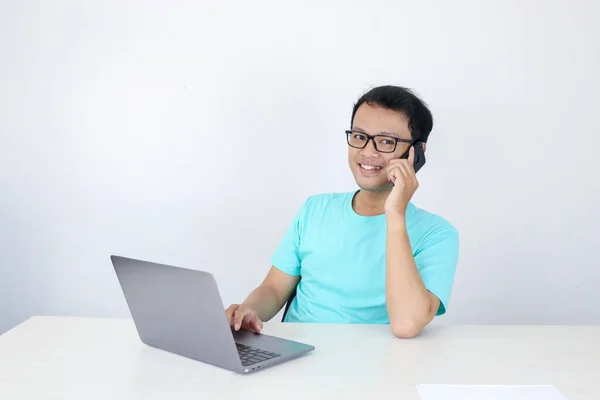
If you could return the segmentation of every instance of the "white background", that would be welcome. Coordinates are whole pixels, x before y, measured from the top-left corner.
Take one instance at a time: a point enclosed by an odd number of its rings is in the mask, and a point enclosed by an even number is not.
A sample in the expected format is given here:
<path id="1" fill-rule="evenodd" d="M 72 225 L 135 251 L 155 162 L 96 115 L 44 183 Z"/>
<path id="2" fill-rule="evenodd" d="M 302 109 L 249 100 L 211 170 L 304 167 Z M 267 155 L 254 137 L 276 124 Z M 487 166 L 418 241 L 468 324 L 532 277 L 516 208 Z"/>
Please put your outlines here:
<path id="1" fill-rule="evenodd" d="M 40 1 L 2 1 L 0 13 L 0 333 L 34 314 L 62 315 L 129 316 L 109 259 L 111 253 L 212 271 L 216 274 L 225 305 L 242 300 L 265 277 L 271 254 L 299 206 L 309 194 L 356 189 L 347 165 L 344 131 L 349 125 L 351 107 L 358 96 L 376 84 L 401 84 L 415 89 L 432 108 L 436 123 L 428 144 L 428 164 L 419 174 L 421 185 L 414 204 L 449 219 L 461 233 L 461 256 L 448 314 L 435 323 L 600 324 L 599 212 L 600 170 L 596 157 L 600 144 L 600 55 L 600 3 L 593 1 L 320 1 L 286 2 L 274 1 Z"/>

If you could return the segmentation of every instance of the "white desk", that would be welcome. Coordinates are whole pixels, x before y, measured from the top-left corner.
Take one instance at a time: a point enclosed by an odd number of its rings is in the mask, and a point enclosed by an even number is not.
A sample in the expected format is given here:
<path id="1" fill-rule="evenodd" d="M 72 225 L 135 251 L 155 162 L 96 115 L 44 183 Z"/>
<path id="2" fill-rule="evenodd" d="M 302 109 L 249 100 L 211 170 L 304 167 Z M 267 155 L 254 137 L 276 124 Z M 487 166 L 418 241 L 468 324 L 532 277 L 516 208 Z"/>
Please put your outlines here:
<path id="1" fill-rule="evenodd" d="M 0 399 L 229 399 L 286 399 L 282 393 L 308 400 L 326 398 L 419 400 L 416 385 L 421 383 L 480 384 L 552 384 L 571 400 L 600 400 L 600 326 L 591 327 L 479 326 L 430 327 L 418 338 L 406 340 L 396 339 L 390 334 L 388 326 L 346 325 L 265 324 L 264 332 L 314 344 L 317 349 L 310 355 L 248 375 L 241 375 L 148 347 L 140 342 L 131 320 L 86 318 L 34 317 L 0 337 Z"/>

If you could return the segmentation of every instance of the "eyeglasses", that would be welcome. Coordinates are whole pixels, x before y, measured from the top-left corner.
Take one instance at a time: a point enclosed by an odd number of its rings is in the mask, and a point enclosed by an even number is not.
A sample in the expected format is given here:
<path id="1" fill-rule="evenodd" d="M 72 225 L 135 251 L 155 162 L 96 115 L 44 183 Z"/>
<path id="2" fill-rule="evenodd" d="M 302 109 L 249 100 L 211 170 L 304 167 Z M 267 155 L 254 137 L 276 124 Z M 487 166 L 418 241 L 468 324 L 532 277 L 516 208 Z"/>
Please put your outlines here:
<path id="1" fill-rule="evenodd" d="M 373 143 L 376 150 L 383 153 L 390 153 L 395 152 L 398 142 L 413 144 L 414 140 L 408 140 L 386 135 L 369 135 L 363 132 L 352 130 L 346 130 L 347 142 L 351 147 L 361 149 L 365 148 L 369 141 L 373 139 Z"/>

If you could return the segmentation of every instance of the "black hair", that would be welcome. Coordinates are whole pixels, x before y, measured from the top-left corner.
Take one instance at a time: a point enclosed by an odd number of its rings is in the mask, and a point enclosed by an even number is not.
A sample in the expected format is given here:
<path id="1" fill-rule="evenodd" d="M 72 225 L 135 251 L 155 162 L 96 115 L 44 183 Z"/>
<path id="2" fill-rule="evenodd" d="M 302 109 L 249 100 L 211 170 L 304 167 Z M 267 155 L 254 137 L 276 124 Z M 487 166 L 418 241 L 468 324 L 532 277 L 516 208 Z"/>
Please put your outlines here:
<path id="1" fill-rule="evenodd" d="M 409 89 L 403 87 L 387 85 L 373 88 L 361 96 L 353 107 L 351 122 L 352 126 L 357 109 L 364 103 L 371 105 L 377 105 L 392 110 L 404 113 L 409 118 L 409 126 L 412 138 L 426 143 L 433 126 L 433 118 L 431 113 L 426 104 Z"/>

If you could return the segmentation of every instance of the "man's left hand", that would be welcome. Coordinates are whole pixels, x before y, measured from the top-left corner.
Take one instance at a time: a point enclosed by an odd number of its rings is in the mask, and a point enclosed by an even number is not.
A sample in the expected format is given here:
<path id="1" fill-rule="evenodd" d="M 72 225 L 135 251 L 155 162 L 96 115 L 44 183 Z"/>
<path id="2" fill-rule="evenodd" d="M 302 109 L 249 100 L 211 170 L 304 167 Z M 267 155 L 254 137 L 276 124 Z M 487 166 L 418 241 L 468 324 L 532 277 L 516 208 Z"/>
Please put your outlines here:
<path id="1" fill-rule="evenodd" d="M 409 151 L 409 155 L 407 159 L 398 159 L 392 160 L 387 168 L 387 177 L 394 185 L 385 203 L 385 214 L 394 214 L 405 215 L 407 205 L 417 189 L 419 185 L 414 168 L 414 148 L 412 145 Z"/>

